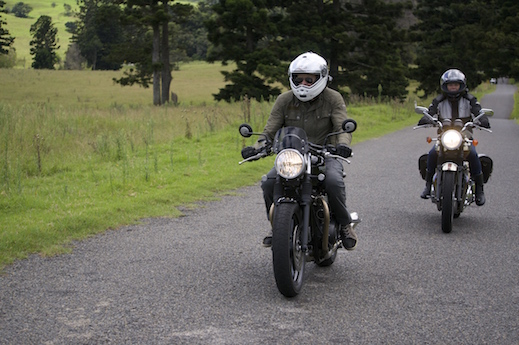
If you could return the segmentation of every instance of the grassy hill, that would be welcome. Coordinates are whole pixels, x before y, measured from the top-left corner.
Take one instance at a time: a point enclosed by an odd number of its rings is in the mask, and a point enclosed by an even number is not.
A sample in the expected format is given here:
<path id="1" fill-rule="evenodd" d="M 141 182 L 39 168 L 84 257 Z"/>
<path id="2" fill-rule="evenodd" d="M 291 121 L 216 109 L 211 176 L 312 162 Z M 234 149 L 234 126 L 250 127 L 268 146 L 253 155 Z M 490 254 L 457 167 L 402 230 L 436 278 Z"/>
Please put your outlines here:
<path id="1" fill-rule="evenodd" d="M 58 36 L 60 48 L 57 53 L 63 61 L 70 42 L 71 34 L 66 31 L 65 23 L 77 20 L 73 17 L 67 16 L 64 6 L 66 4 L 71 6 L 73 12 L 78 10 L 77 0 L 6 0 L 6 4 L 5 9 L 11 9 L 16 3 L 21 2 L 31 6 L 33 9 L 29 14 L 29 18 L 18 18 L 12 14 L 2 14 L 2 18 L 5 18 L 7 24 L 5 28 L 9 31 L 10 35 L 15 38 L 14 45 L 17 55 L 17 63 L 16 68 L 31 68 L 32 60 L 30 53 L 30 42 L 32 38 L 30 32 L 30 27 L 37 21 L 40 16 L 45 15 L 50 16 L 54 25 L 58 30 Z M 178 2 L 196 4 L 198 0 L 186 1 L 176 1 Z"/>
<path id="2" fill-rule="evenodd" d="M 23 0 L 25 4 L 30 5 L 33 9 L 29 14 L 29 18 L 18 18 L 10 13 L 3 16 L 7 23 L 6 28 L 9 32 L 11 36 L 15 37 L 14 45 L 17 55 L 17 68 L 30 68 L 32 63 L 32 57 L 30 54 L 30 42 L 32 38 L 30 32 L 30 27 L 37 21 L 40 16 L 45 15 L 50 16 L 54 25 L 58 30 L 58 37 L 60 48 L 57 53 L 63 60 L 68 47 L 71 34 L 65 31 L 65 23 L 76 19 L 65 14 L 64 4 L 70 5 L 73 11 L 78 8 L 77 4 L 75 0 L 61 0 L 57 1 L 53 0 Z M 11 8 L 20 1 L 16 0 L 6 0 L 6 4 L 5 8 Z"/>

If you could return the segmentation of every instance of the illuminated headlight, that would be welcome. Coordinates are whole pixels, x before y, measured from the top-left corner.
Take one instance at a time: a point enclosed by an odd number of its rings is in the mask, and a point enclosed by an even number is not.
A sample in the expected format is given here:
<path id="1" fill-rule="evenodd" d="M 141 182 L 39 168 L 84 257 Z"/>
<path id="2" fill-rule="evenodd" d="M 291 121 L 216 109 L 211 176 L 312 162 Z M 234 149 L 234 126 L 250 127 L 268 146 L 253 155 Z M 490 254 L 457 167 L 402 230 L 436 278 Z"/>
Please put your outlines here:
<path id="1" fill-rule="evenodd" d="M 285 149 L 280 152 L 277 156 L 275 160 L 275 167 L 278 174 L 282 177 L 286 179 L 292 179 L 297 177 L 302 174 L 305 169 L 304 159 L 302 154 L 296 150 L 292 149 Z"/>
<path id="2" fill-rule="evenodd" d="M 449 150 L 455 150 L 459 148 L 462 142 L 462 137 L 461 133 L 455 130 L 448 130 L 443 133 L 441 140 L 443 147 Z"/>

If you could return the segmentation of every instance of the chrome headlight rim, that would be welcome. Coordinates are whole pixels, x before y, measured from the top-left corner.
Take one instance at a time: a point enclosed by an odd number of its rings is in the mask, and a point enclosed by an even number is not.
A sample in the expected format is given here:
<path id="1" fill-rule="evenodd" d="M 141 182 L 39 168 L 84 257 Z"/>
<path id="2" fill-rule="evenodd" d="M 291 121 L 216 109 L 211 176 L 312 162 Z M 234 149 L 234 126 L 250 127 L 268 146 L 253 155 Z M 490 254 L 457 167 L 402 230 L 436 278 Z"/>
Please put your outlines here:
<path id="1" fill-rule="evenodd" d="M 457 130 L 449 129 L 442 134 L 441 138 L 441 142 L 443 147 L 448 150 L 455 150 L 459 148 L 462 144 L 463 140 L 461 133 Z"/>
<path id="2" fill-rule="evenodd" d="M 284 149 L 277 154 L 275 161 L 275 168 L 278 174 L 282 177 L 286 179 L 294 179 L 300 176 L 304 173 L 306 166 L 305 162 L 304 157 L 298 150 L 292 149 Z"/>

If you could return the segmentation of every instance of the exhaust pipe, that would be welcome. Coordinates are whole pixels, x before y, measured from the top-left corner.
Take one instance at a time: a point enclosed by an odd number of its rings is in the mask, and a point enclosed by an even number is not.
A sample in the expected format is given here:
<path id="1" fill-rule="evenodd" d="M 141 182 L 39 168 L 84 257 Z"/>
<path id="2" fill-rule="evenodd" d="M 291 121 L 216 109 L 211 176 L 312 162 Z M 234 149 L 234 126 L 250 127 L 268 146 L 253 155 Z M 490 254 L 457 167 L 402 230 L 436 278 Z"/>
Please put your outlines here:
<path id="1" fill-rule="evenodd" d="M 324 251 L 328 251 L 329 233 L 330 216 L 330 212 L 328 204 L 324 198 L 320 196 L 318 200 L 320 200 L 323 206 L 324 215 L 322 216 L 324 217 L 322 245 L 322 250 Z"/>

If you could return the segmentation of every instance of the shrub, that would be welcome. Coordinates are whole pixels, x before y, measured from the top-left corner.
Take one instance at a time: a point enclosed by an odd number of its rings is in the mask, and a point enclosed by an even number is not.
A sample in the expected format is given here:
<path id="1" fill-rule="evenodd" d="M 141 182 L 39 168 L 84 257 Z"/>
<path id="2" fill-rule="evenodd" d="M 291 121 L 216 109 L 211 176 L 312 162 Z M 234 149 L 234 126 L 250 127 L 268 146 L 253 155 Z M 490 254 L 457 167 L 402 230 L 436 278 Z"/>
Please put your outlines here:
<path id="1" fill-rule="evenodd" d="M 12 7 L 11 11 L 16 17 L 23 18 L 27 18 L 29 13 L 34 9 L 29 5 L 22 2 L 18 2 Z"/>

